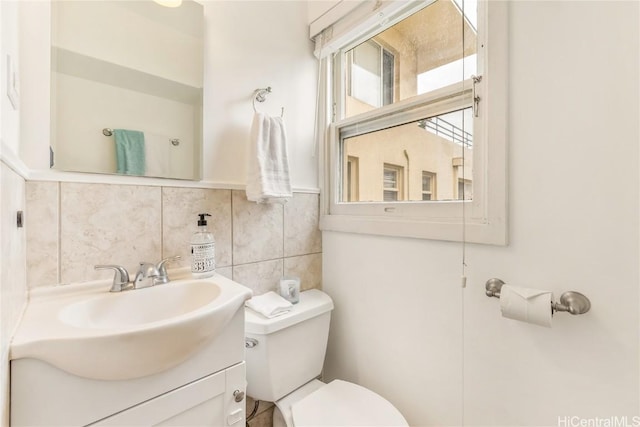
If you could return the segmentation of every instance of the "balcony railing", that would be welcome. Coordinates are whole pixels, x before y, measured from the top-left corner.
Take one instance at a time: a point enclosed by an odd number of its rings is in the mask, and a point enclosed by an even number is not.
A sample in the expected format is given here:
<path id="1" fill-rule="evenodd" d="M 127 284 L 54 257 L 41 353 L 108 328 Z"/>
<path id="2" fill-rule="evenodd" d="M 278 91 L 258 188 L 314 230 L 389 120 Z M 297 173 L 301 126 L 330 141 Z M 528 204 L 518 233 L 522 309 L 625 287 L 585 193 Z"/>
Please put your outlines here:
<path id="1" fill-rule="evenodd" d="M 418 121 L 418 126 L 438 136 L 442 137 L 462 146 L 471 149 L 473 145 L 473 135 L 470 133 L 456 126 L 449 122 L 438 117 L 432 117 Z"/>

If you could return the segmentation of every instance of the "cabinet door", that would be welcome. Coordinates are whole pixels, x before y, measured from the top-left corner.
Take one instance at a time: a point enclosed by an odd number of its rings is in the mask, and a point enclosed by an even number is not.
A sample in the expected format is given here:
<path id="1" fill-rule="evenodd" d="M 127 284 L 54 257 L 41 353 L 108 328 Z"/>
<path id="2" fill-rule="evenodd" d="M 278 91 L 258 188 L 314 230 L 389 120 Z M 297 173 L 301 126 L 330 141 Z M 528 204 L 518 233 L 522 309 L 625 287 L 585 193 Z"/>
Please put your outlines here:
<path id="1" fill-rule="evenodd" d="M 178 426 L 182 427 L 193 426 L 213 426 L 217 427 L 232 426 L 243 426 L 245 422 L 244 400 L 240 402 L 235 402 L 234 391 L 244 392 L 245 367 L 244 362 L 224 371 L 209 376 L 184 386 L 97 422 L 90 426 Z"/>

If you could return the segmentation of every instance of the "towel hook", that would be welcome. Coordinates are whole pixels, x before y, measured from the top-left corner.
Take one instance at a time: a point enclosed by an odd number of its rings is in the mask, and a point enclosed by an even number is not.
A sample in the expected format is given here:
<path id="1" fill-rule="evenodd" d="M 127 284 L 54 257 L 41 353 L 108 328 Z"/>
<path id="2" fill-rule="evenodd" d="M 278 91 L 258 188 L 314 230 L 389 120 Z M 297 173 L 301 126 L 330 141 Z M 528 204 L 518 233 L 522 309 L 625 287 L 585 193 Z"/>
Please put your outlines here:
<path id="1" fill-rule="evenodd" d="M 256 101 L 261 103 L 265 101 L 266 99 L 266 95 L 272 92 L 272 90 L 270 86 L 269 87 L 258 89 L 254 92 L 253 105 L 254 112 L 258 113 L 258 110 L 256 106 Z M 282 107 L 281 110 L 281 115 L 279 116 L 283 117 L 284 113 L 284 107 Z"/>

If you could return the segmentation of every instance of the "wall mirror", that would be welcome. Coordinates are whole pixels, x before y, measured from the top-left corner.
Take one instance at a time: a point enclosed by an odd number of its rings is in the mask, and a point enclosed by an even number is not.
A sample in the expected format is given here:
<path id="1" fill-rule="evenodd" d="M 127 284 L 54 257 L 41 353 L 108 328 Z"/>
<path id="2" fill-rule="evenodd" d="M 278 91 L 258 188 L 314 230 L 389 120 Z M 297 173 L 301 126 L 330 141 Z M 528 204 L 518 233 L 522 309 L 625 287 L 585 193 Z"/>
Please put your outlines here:
<path id="1" fill-rule="evenodd" d="M 203 6 L 191 0 L 185 0 L 177 7 L 166 7 L 154 1 L 93 1 L 57 0 L 52 2 L 51 142 L 52 166 L 55 170 L 109 174 L 120 174 L 193 180 L 201 179 L 203 56 Z"/>

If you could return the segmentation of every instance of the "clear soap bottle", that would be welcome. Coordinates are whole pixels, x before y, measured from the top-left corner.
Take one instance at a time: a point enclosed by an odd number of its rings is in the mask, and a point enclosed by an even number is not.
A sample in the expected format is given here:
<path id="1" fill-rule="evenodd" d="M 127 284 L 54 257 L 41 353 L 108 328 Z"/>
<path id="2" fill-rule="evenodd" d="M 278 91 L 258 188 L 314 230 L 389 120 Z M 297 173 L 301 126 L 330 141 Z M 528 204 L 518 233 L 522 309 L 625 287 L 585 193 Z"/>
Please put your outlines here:
<path id="1" fill-rule="evenodd" d="M 197 223 L 198 229 L 193 235 L 191 241 L 191 253 L 192 257 L 191 270 L 193 278 L 204 278 L 212 276 L 215 271 L 215 241 L 212 233 L 208 231 L 206 217 L 211 215 L 207 213 L 198 214 L 200 218 Z"/>

